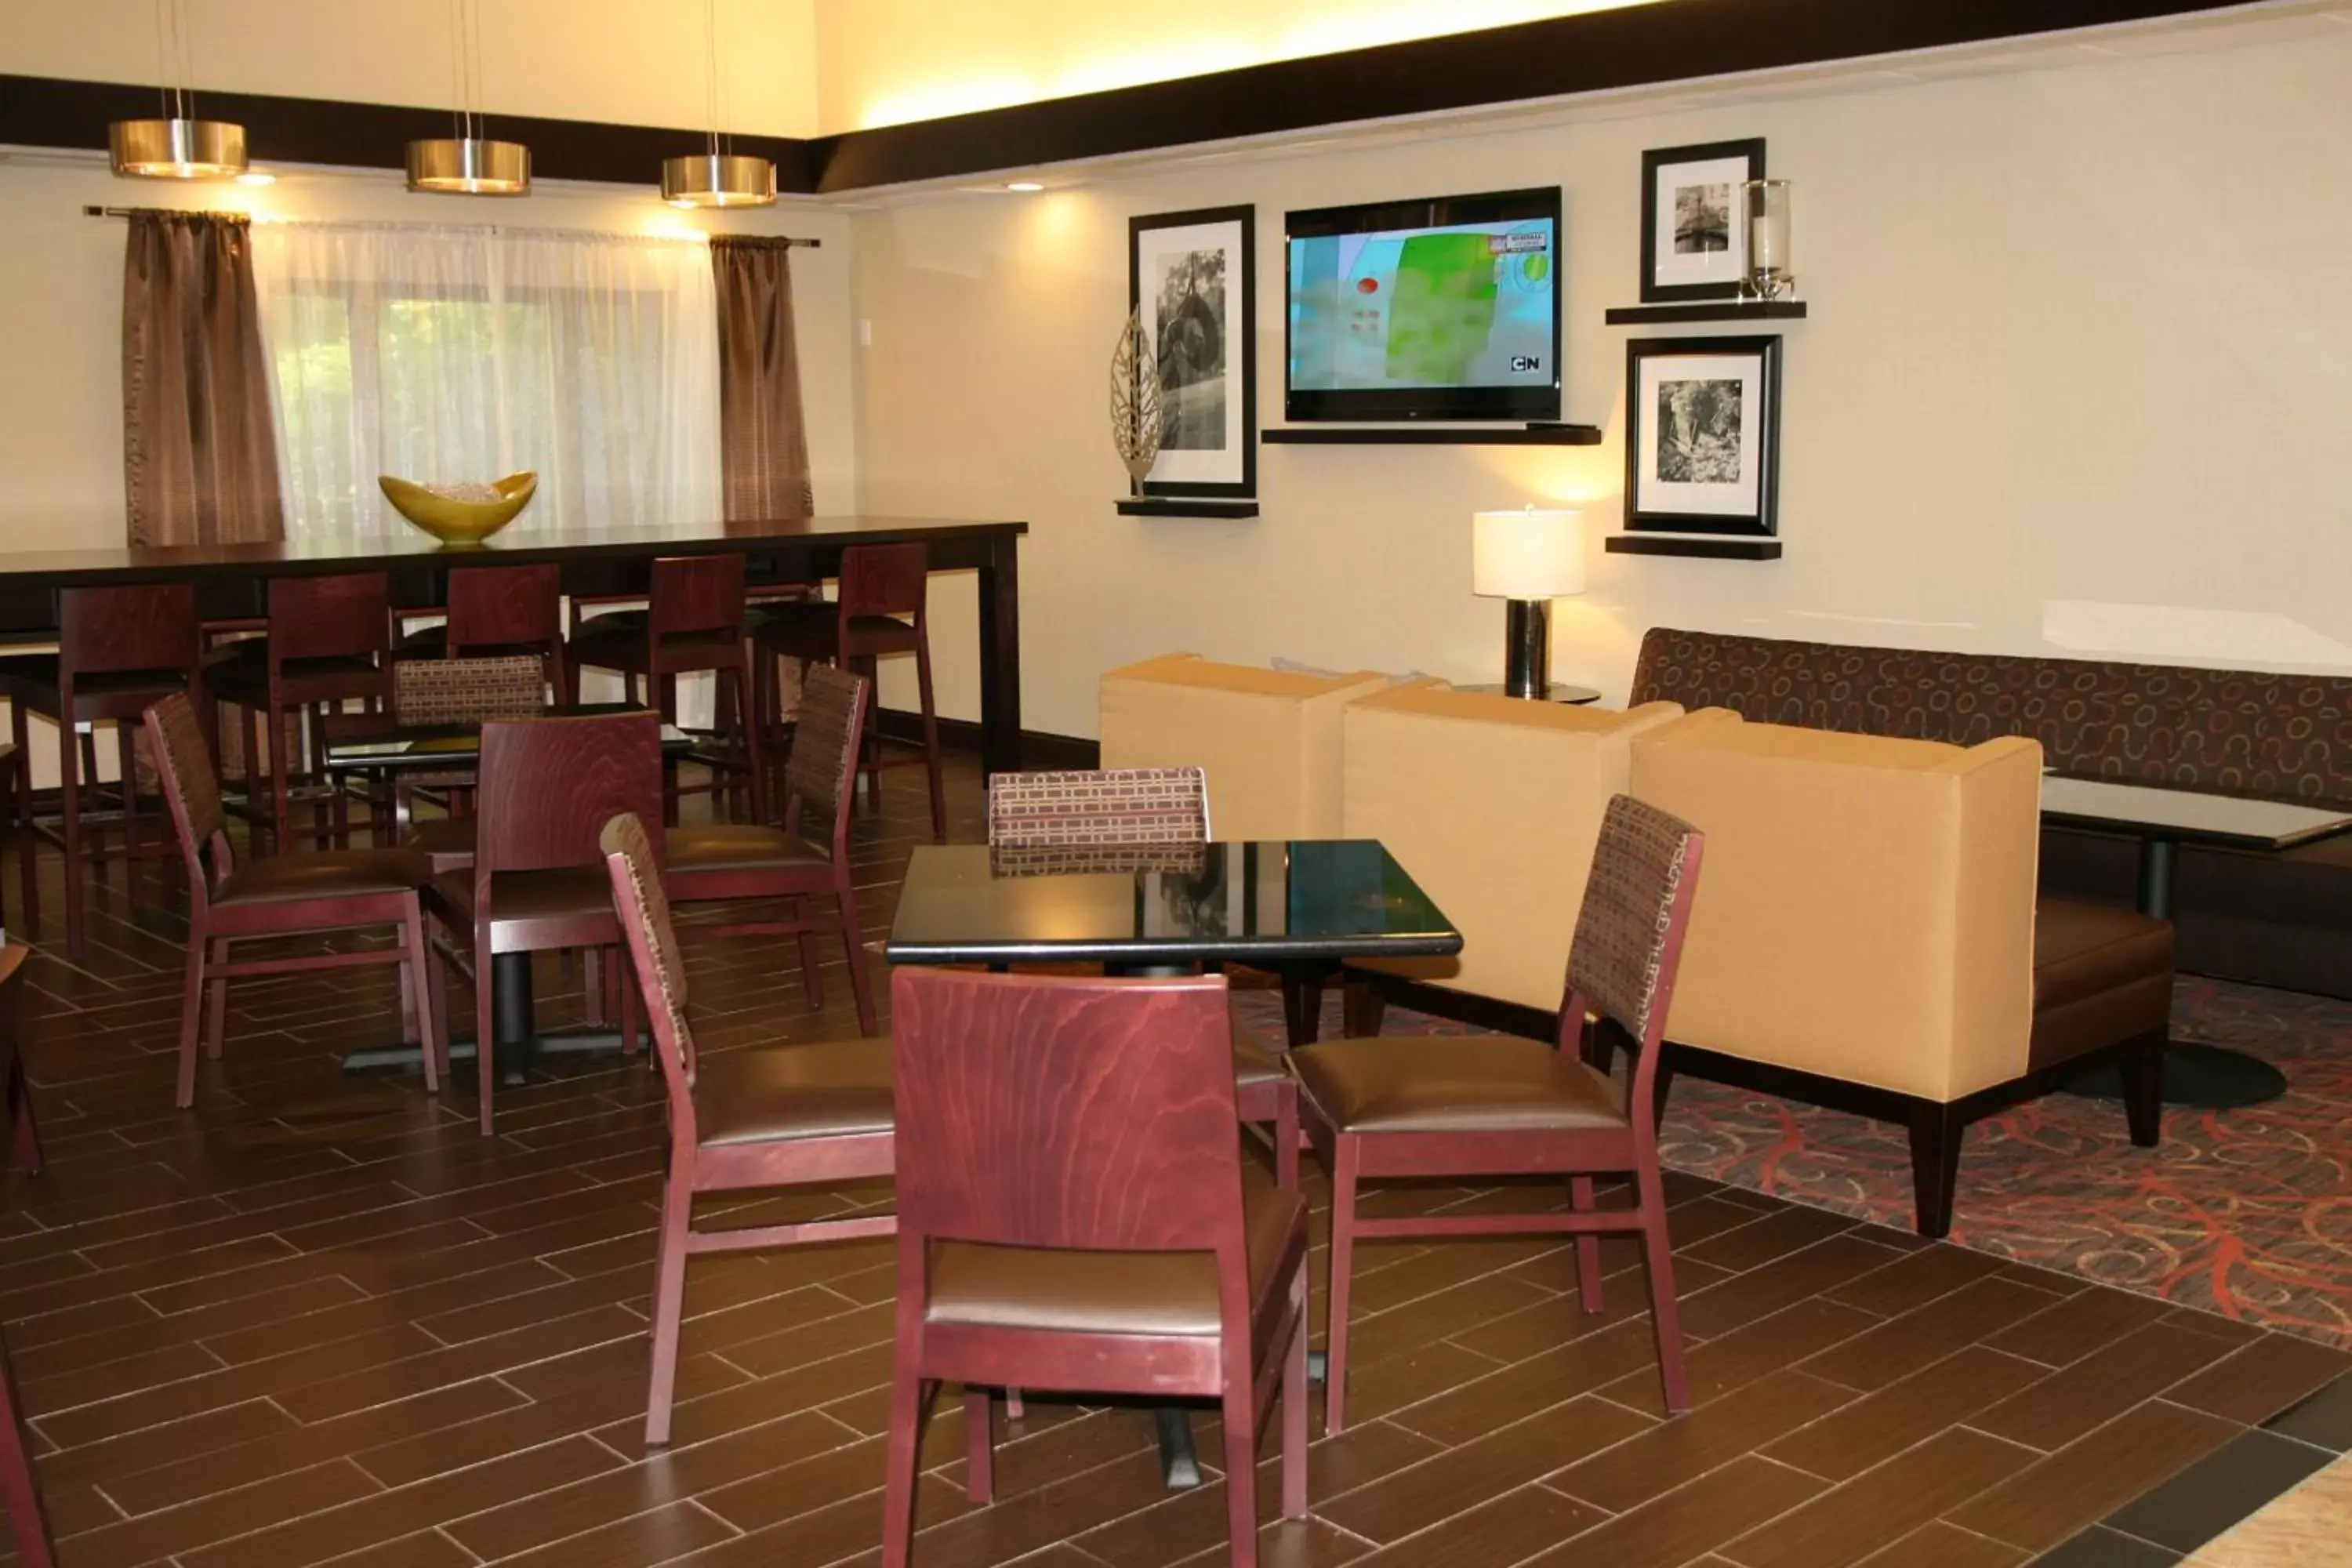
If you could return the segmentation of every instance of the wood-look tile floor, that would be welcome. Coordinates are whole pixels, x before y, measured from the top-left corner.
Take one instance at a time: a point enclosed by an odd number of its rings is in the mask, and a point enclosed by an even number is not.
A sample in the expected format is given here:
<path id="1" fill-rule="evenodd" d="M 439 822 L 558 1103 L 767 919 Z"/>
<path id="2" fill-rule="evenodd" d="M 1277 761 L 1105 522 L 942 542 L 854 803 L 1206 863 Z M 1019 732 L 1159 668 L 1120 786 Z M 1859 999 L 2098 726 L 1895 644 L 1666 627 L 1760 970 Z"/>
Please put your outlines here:
<path id="1" fill-rule="evenodd" d="M 89 961 L 37 956 L 27 1034 L 52 1165 L 0 1185 L 0 1315 L 41 1448 L 41 1470 L 68 1568 L 541 1565 L 822 1565 L 876 1557 L 893 1278 L 887 1244 L 700 1261 L 692 1269 L 675 1447 L 649 1457 L 639 1441 L 663 1111 L 655 1081 L 635 1064 L 572 1064 L 501 1099 L 498 1138 L 474 1135 L 469 1070 L 439 1103 L 411 1075 L 343 1076 L 339 1053 L 383 1039 L 394 1016 L 388 971 L 247 984 L 233 992 L 227 1058 L 205 1068 L 194 1113 L 170 1106 L 182 925 L 157 879 L 116 872 L 95 896 Z M 1636 1259 L 1615 1247 L 1605 1311 L 1580 1310 L 1568 1253 L 1549 1241 L 1367 1244 L 1360 1248 L 1352 1430 L 1313 1449 L 1311 1521 L 1265 1528 L 1269 1564 L 1771 1568 L 2007 1568 L 2053 1544 L 2335 1375 L 2347 1358 L 2318 1346 L 1740 1191 L 1676 1180 L 1674 1224 L 1697 1411 L 1662 1421 Z M 998 1505 L 975 1510 L 961 1497 L 960 1414 L 943 1407 L 930 1436 L 917 1560 L 927 1568 L 1155 1568 L 1223 1561 L 1222 1480 L 1184 1495 L 1162 1490 L 1144 1415 L 1036 1399 L 1003 1440 Z M 844 974 L 827 971 L 827 1010 L 810 1015 L 789 949 L 688 935 L 694 1011 L 704 1049 L 851 1031 Z M 919 773 L 892 773 L 885 813 L 858 828 L 866 923 L 880 933 L 922 815 Z M 1378 1198 L 1391 1210 L 1544 1201 L 1543 1194 L 1407 1185 Z M 834 1213 L 887 1203 L 887 1190 L 770 1199 L 759 1212 Z M 978 836 L 977 776 L 955 768 L 954 836 Z M 552 963 L 541 970 L 547 1021 L 577 1008 Z M 54 938 L 58 867 L 48 859 L 46 936 Z M 1272 1469 L 1256 1478 L 1272 1521 Z"/>

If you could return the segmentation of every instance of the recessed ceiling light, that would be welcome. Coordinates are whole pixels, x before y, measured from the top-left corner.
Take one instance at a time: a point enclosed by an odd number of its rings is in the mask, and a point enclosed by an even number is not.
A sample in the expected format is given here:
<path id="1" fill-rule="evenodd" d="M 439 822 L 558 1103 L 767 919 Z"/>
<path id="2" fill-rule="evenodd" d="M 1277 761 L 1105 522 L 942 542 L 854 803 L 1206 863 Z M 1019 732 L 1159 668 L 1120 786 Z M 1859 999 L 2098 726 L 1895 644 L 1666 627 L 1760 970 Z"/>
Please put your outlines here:
<path id="1" fill-rule="evenodd" d="M 1041 192 L 1045 188 L 1042 182 L 1022 180 L 1008 182 L 1004 188 L 1009 192 L 1026 194 Z"/>
<path id="2" fill-rule="evenodd" d="M 273 184 L 277 178 L 275 174 L 259 171 L 250 171 L 236 176 L 236 182 L 242 184 L 252 186 L 265 186 Z"/>

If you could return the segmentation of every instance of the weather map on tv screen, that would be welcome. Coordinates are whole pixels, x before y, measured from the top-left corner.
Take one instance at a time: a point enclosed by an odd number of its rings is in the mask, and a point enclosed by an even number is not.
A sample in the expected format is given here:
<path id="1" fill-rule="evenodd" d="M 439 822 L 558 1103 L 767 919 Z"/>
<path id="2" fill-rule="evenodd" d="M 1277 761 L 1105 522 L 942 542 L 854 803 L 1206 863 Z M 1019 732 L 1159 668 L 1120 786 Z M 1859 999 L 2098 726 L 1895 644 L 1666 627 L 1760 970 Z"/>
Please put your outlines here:
<path id="1" fill-rule="evenodd" d="M 1289 389 L 1296 394 L 1438 387 L 1548 388 L 1555 383 L 1556 222 L 1543 217 L 1377 232 L 1292 236 L 1288 246 L 1290 330 Z"/>

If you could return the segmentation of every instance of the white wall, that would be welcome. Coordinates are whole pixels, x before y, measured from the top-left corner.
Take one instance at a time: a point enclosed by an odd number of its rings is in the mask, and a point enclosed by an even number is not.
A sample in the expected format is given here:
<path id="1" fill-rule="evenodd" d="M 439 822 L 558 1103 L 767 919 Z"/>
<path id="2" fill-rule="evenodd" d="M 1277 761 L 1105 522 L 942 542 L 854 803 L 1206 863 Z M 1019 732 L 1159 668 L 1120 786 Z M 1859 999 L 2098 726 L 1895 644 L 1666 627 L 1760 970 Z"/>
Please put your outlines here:
<path id="1" fill-rule="evenodd" d="M 1248 157 L 1037 196 L 945 195 L 858 220 L 856 303 L 876 336 L 861 355 L 861 476 L 868 510 L 1028 518 L 1034 530 L 1024 551 L 1024 721 L 1034 729 L 1093 735 L 1096 679 L 1105 667 L 1169 650 L 1497 679 L 1503 608 L 1469 595 L 1468 514 L 1478 509 L 1565 499 L 1590 508 L 1591 592 L 1559 605 L 1554 673 L 1624 696 L 1642 631 L 1660 624 L 1842 640 L 2322 669 L 2352 668 L 2352 27 L 2320 20 L 2293 43 L 2225 48 L 2121 41 L 2100 64 L 1784 96 L 1769 101 L 1318 155 Z M 1281 420 L 1281 215 L 1288 207 L 1553 183 L 1566 187 L 1566 418 L 1606 426 L 1602 448 L 1264 447 L 1258 459 L 1265 515 L 1251 522 L 1121 520 L 1111 510 L 1125 480 L 1108 443 L 1104 371 L 1125 303 L 1129 216 L 1243 202 L 1258 204 L 1261 416 Z M 1637 302 L 1637 185 L 1643 149 L 1742 135 L 1769 137 L 1771 172 L 1796 181 L 1798 274 L 1815 319 L 1787 327 L 1780 563 L 1667 560 L 1601 554 L 1621 510 L 1624 330 L 1602 325 L 1604 308 Z M 969 593 L 949 588 L 938 621 L 946 711 L 974 714 Z"/>

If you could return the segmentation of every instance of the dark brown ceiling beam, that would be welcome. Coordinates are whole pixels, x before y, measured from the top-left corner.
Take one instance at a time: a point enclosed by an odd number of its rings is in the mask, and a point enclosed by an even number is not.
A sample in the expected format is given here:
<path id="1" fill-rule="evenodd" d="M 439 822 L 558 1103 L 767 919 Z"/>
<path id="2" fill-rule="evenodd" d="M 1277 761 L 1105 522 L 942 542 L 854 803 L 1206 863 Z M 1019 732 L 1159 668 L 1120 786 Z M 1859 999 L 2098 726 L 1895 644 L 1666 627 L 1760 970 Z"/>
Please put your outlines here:
<path id="1" fill-rule="evenodd" d="M 811 142 L 819 191 L 834 193 L 1392 118 L 1827 62 L 2230 8 L 2242 0 L 1664 0 L 1652 4 L 1338 53 L 829 137 Z"/>
<path id="2" fill-rule="evenodd" d="M 408 141 L 452 135 L 452 117 L 447 110 L 206 90 L 197 97 L 199 114 L 244 124 L 254 161 L 403 170 Z M 530 146 L 535 177 L 656 185 L 663 158 L 702 151 L 706 139 L 701 132 L 507 115 L 487 117 L 488 134 Z M 105 151 L 109 123 L 118 120 L 155 117 L 160 111 L 154 87 L 0 75 L 0 144 Z M 814 189 L 807 142 L 788 138 L 733 137 L 734 151 L 774 159 L 782 190 L 803 194 Z"/>
<path id="3" fill-rule="evenodd" d="M 1797 67 L 2234 8 L 2243 0 L 1659 0 L 1654 4 L 1383 46 L 816 139 L 736 137 L 736 150 L 774 159 L 784 192 L 835 194 L 1373 121 Z M 203 113 L 245 123 L 257 160 L 399 169 L 408 140 L 448 134 L 449 114 L 435 110 L 223 92 L 202 95 Z M 491 133 L 530 145 L 536 174 L 551 178 L 653 184 L 662 158 L 700 149 L 699 132 L 499 115 Z M 104 150 L 110 121 L 155 113 L 153 88 L 0 75 L 0 144 Z"/>

